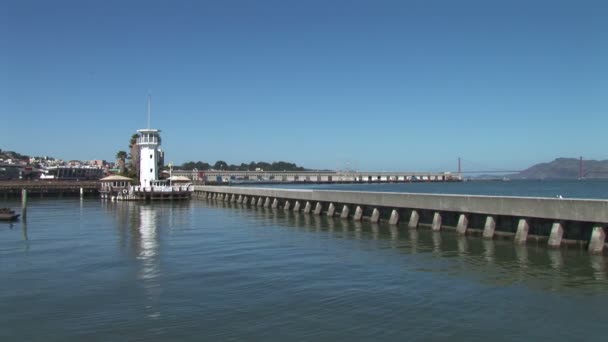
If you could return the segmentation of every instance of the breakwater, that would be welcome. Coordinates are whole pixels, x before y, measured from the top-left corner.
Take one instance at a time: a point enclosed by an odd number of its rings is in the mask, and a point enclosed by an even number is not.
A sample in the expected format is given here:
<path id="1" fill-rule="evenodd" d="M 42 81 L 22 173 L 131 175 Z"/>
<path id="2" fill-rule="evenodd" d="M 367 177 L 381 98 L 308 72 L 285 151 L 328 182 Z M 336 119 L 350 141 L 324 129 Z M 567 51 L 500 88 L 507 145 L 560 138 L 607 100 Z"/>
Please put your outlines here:
<path id="1" fill-rule="evenodd" d="M 100 185 L 99 181 L 54 181 L 34 180 L 30 181 L 22 180 L 12 180 L 8 181 L 0 181 L 0 196 L 4 198 L 15 197 L 20 197 L 24 188 L 30 196 L 48 197 L 75 196 L 98 196 L 98 190 Z"/>
<path id="2" fill-rule="evenodd" d="M 454 230 L 459 234 L 475 234 L 487 239 L 500 238 L 512 239 L 516 243 L 522 244 L 533 241 L 555 248 L 563 246 L 578 245 L 588 249 L 592 253 L 602 253 L 605 246 L 606 227 L 608 226 L 608 200 L 560 199 L 523 197 L 396 193 L 347 191 L 305 190 L 210 186 L 194 186 L 194 197 L 241 203 L 247 205 L 295 211 L 313 215 L 337 216 L 343 219 L 361 220 L 366 219 L 372 222 L 384 220 L 393 225 L 406 225 L 410 228 L 428 227 L 435 231 L 447 229 Z"/>

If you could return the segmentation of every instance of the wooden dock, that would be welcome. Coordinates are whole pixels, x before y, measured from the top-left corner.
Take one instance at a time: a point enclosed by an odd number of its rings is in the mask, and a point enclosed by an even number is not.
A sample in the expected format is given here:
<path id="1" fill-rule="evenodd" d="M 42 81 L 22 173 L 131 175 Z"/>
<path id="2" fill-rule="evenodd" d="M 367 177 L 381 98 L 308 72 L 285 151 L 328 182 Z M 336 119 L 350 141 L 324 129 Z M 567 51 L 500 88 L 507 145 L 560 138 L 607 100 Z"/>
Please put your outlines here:
<path id="1" fill-rule="evenodd" d="M 4 181 L 0 181 L 0 198 L 20 197 L 23 189 L 27 190 L 30 196 L 50 197 L 73 196 L 80 196 L 82 188 L 82 196 L 97 196 L 100 185 L 99 181 L 51 180 L 8 180 Z"/>

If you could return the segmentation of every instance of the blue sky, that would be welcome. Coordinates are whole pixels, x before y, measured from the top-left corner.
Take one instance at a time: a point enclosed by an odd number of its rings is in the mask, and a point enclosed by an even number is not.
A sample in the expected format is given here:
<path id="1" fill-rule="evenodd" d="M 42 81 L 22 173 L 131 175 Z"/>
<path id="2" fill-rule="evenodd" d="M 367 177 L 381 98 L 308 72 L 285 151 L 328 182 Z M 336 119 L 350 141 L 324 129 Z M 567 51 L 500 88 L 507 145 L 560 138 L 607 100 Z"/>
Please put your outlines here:
<path id="1" fill-rule="evenodd" d="M 67 159 L 112 159 L 119 149 L 126 150 L 130 135 L 146 125 L 146 99 L 148 91 L 152 94 L 152 127 L 162 129 L 167 160 L 178 164 L 190 160 L 241 162 L 287 160 L 311 168 L 353 167 L 362 170 L 455 170 L 458 156 L 462 157 L 465 169 L 517 169 L 563 156 L 608 159 L 606 132 L 608 122 L 608 1 L 515 0 L 325 1 L 59 1 L 2 0 L 0 6 L 0 148 L 35 155 L 50 155 Z"/>

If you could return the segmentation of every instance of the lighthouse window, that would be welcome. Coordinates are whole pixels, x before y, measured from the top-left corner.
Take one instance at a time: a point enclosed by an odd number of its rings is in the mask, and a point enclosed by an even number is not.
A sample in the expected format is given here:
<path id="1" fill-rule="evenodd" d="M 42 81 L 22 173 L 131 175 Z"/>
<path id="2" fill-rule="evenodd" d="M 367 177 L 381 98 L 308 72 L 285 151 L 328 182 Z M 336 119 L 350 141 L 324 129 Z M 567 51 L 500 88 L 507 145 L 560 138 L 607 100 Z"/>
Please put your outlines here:
<path id="1" fill-rule="evenodd" d="M 153 157 L 152 153 L 150 156 L 150 159 L 154 158 Z"/>
<path id="2" fill-rule="evenodd" d="M 150 172 L 153 172 L 153 169 L 151 167 Z"/>

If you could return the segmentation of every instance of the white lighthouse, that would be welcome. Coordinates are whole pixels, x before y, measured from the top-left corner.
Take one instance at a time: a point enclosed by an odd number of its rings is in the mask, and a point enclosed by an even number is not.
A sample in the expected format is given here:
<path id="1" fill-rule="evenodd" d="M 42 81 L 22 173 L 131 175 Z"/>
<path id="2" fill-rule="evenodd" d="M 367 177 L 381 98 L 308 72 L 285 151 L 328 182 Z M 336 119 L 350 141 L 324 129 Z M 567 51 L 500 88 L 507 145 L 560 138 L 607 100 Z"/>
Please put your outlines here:
<path id="1" fill-rule="evenodd" d="M 139 148 L 140 158 L 140 173 L 139 178 L 141 187 L 150 187 L 155 185 L 159 178 L 158 176 L 159 172 L 161 156 L 160 144 L 161 144 L 160 130 L 154 129 L 141 129 L 137 131 L 139 135 L 137 142 Z"/>
<path id="2" fill-rule="evenodd" d="M 131 185 L 131 179 L 125 177 L 117 178 L 117 176 L 112 176 L 101 179 L 102 182 L 100 192 L 102 198 L 121 201 L 139 200 L 143 201 L 156 200 L 183 200 L 190 199 L 193 189 L 191 183 L 179 183 L 171 184 L 171 178 L 168 180 L 161 180 L 159 175 L 164 164 L 164 154 L 160 147 L 161 143 L 160 130 L 150 128 L 150 98 L 148 95 L 148 128 L 136 130 L 138 134 L 136 143 L 139 153 L 139 185 L 135 186 Z"/>
<path id="3" fill-rule="evenodd" d="M 159 170 L 162 166 L 162 152 L 160 148 L 161 143 L 160 130 L 150 128 L 150 121 L 151 99 L 148 93 L 147 113 L 148 119 L 148 129 L 141 129 L 137 131 L 139 136 L 137 140 L 137 145 L 139 148 L 140 165 L 139 166 L 139 178 L 141 187 L 147 187 L 158 186 L 159 174 Z"/>

